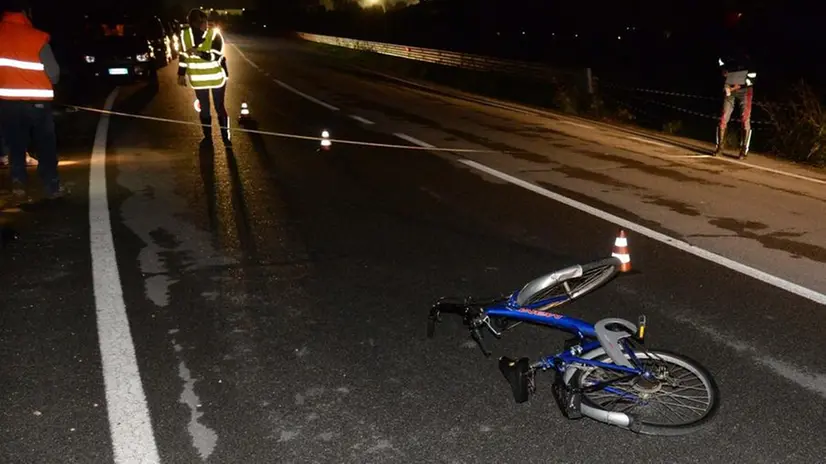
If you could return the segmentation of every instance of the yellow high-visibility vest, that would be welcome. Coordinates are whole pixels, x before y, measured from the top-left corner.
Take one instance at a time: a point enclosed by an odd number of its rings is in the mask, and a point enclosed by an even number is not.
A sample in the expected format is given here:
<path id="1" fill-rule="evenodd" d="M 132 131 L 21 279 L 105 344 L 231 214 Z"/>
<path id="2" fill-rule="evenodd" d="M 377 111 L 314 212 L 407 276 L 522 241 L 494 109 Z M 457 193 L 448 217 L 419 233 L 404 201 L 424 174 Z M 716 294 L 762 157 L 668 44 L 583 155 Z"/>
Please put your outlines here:
<path id="1" fill-rule="evenodd" d="M 192 87 L 196 89 L 205 89 L 218 88 L 224 86 L 227 80 L 227 76 L 221 65 L 222 51 L 217 52 L 212 49 L 213 40 L 220 34 L 218 29 L 211 27 L 205 31 L 203 42 L 195 48 L 192 27 L 186 27 L 181 32 L 181 41 L 184 47 L 180 54 L 182 59 L 181 65 L 187 68 L 187 76 Z M 201 58 L 197 53 L 206 52 L 216 59 L 212 61 Z"/>

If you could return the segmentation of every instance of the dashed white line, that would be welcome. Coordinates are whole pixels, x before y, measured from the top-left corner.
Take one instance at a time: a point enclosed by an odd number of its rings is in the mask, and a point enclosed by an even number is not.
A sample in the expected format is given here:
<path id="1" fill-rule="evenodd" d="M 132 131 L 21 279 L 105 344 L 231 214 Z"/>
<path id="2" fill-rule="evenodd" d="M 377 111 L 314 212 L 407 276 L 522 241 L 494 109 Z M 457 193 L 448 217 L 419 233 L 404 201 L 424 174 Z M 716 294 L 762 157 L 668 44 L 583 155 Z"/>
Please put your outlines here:
<path id="1" fill-rule="evenodd" d="M 435 148 L 435 146 L 430 144 L 403 133 L 394 133 L 393 135 L 399 138 L 419 146 L 427 148 Z"/>
<path id="2" fill-rule="evenodd" d="M 278 79 L 273 78 L 273 82 L 282 87 L 310 101 L 333 111 L 339 111 L 339 108 L 318 99 L 300 91 Z M 252 61 L 234 44 L 230 44 L 246 62 L 269 77 L 269 75 L 265 73 L 259 66 Z"/>
<path id="3" fill-rule="evenodd" d="M 354 115 L 349 115 L 349 117 L 361 123 L 368 125 L 372 125 L 375 123 L 373 122 L 360 116 L 356 115 L 352 114 Z"/>
<path id="4" fill-rule="evenodd" d="M 530 183 L 471 160 L 463 159 L 458 161 L 472 168 L 536 193 L 604 220 L 613 223 L 662 243 L 725 267 L 820 304 L 826 305 L 826 295 L 735 261 L 632 222 Z"/>
<path id="5" fill-rule="evenodd" d="M 90 164 L 89 209 L 91 257 L 98 332 L 110 431 L 116 463 L 156 463 L 160 461 L 139 370 L 124 301 L 112 233 L 107 193 L 106 166 L 106 148 L 110 115 L 103 114 L 98 124 Z M 110 111 L 118 94 L 117 87 L 108 97 L 103 107 Z"/>
<path id="6" fill-rule="evenodd" d="M 291 86 L 278 79 L 273 79 L 274 82 L 280 86 L 308 100 L 317 104 L 333 111 L 339 111 L 339 108 L 318 99 L 298 90 Z"/>

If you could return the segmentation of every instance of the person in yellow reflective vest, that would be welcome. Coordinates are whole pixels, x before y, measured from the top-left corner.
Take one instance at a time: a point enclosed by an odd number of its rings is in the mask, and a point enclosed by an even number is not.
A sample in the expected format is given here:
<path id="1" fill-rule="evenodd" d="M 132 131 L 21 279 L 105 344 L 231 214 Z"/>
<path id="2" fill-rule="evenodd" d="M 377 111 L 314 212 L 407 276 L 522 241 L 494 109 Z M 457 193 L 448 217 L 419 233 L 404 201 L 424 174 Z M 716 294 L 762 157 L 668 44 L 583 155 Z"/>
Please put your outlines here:
<path id="1" fill-rule="evenodd" d="M 224 52 L 224 38 L 217 28 L 208 26 L 208 17 L 202 10 L 192 9 L 188 16 L 188 25 L 183 28 L 180 34 L 181 49 L 179 57 L 178 83 L 182 86 L 191 85 L 195 90 L 198 103 L 200 120 L 203 125 L 204 141 L 211 143 L 212 137 L 211 127 L 210 94 L 211 93 L 219 123 L 222 140 L 227 145 L 231 145 L 231 133 L 228 129 L 230 122 L 225 106 L 225 86 L 229 75 Z"/>

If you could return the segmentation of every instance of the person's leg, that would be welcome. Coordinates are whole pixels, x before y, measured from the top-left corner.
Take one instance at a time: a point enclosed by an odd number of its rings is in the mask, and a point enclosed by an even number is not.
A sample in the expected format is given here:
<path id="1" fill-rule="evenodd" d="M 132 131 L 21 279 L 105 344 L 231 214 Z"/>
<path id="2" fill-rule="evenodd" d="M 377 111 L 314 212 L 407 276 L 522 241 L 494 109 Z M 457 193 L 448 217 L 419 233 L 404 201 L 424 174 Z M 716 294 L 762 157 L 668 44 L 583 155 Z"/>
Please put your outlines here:
<path id="1" fill-rule="evenodd" d="M 230 122 L 225 105 L 225 96 L 226 86 L 212 89 L 212 96 L 220 126 L 222 127 L 221 134 L 222 141 L 226 144 L 231 144 L 231 131 L 227 129 L 230 127 Z"/>
<path id="2" fill-rule="evenodd" d="M 717 128 L 716 141 L 716 147 L 713 155 L 715 155 L 722 153 L 725 142 L 726 129 L 734 108 L 735 98 L 734 94 L 730 94 L 725 96 L 720 120 Z"/>
<path id="3" fill-rule="evenodd" d="M 209 89 L 196 89 L 195 93 L 200 106 L 200 110 L 199 117 L 201 124 L 207 126 L 202 126 L 205 141 L 211 141 L 212 134 L 211 127 L 211 113 L 210 94 Z"/>
<path id="4" fill-rule="evenodd" d="M 35 150 L 39 157 L 38 171 L 48 196 L 58 196 L 64 193 L 58 174 L 58 165 L 57 144 L 54 120 L 51 103 L 44 102 L 32 105 L 33 139 Z"/>
<path id="5" fill-rule="evenodd" d="M 748 155 L 752 134 L 750 119 L 752 110 L 753 92 L 753 86 L 742 90 L 741 99 L 741 103 L 743 131 L 743 138 L 739 155 L 741 159 L 744 158 Z"/>
<path id="6" fill-rule="evenodd" d="M 14 193 L 18 195 L 26 194 L 24 188 L 27 179 L 26 162 L 26 151 L 29 145 L 31 128 L 30 121 L 31 114 L 29 110 L 32 104 L 15 101 L 0 101 L 0 128 L 3 132 L 3 137 L 8 145 L 12 180 Z"/>

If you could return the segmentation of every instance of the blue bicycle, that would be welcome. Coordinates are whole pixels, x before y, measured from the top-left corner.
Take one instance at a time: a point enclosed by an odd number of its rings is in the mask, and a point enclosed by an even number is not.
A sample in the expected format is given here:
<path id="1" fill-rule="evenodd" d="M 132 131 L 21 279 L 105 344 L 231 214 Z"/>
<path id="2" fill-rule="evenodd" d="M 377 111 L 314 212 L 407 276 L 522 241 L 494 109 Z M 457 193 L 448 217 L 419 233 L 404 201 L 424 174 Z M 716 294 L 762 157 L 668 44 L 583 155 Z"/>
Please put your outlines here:
<path id="1" fill-rule="evenodd" d="M 547 310 L 574 300 L 598 288 L 619 274 L 622 263 L 616 256 L 586 264 L 571 266 L 537 278 L 512 294 L 482 301 L 441 299 L 434 304 L 428 317 L 428 337 L 432 338 L 441 313 L 460 314 L 485 356 L 492 355 L 485 346 L 480 329 L 485 328 L 498 338 L 506 331 L 524 322 L 548 326 L 572 333 L 574 337 L 566 342 L 564 350 L 533 362 L 526 358 L 516 360 L 506 357 L 499 358 L 499 368 L 509 383 L 517 403 L 524 403 L 536 391 L 535 378 L 537 371 L 553 370 L 555 374 L 552 392 L 564 416 L 571 420 L 586 417 L 643 434 L 654 435 L 680 435 L 694 432 L 707 425 L 717 412 L 719 405 L 719 390 L 711 374 L 698 362 L 677 353 L 646 348 L 644 341 L 646 318 L 641 316 L 637 325 L 620 318 L 603 319 L 593 324 Z"/>

